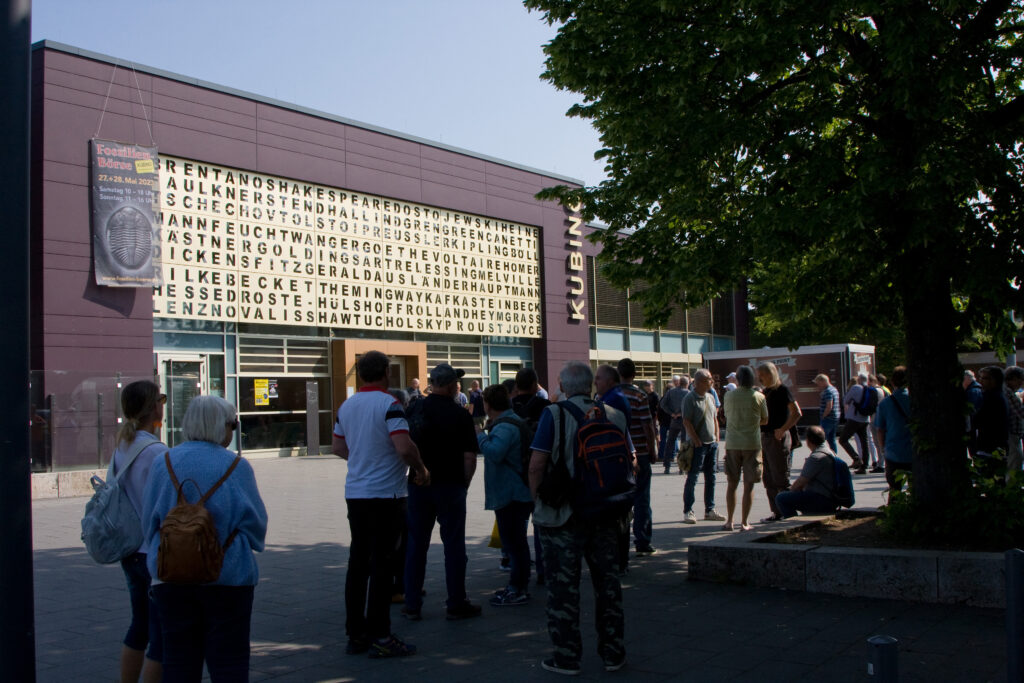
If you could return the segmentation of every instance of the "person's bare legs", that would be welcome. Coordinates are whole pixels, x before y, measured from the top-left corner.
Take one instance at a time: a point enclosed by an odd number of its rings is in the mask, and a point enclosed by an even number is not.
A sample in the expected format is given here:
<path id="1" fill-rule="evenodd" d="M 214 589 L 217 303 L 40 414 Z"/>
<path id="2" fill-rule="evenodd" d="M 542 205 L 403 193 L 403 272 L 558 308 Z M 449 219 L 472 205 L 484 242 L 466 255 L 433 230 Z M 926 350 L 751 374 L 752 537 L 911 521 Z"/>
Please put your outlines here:
<path id="1" fill-rule="evenodd" d="M 163 675 L 162 663 L 148 658 L 146 658 L 143 665 L 142 676 L 143 683 L 162 683 Z"/>
<path id="2" fill-rule="evenodd" d="M 741 504 L 741 528 L 744 530 L 749 530 L 753 527 L 748 523 L 748 518 L 752 507 L 753 491 L 756 481 L 745 481 Z M 730 521 L 732 515 L 730 510 Z M 736 496 L 733 492 L 733 498 Z"/>
<path id="3" fill-rule="evenodd" d="M 137 650 L 123 645 L 120 660 L 120 679 L 122 683 L 138 683 L 141 674 L 144 683 L 160 683 L 163 677 L 162 664 L 145 657 L 143 650 Z"/>
<path id="4" fill-rule="evenodd" d="M 727 520 L 723 527 L 724 530 L 729 531 L 733 530 L 733 521 L 736 504 L 736 490 L 739 482 L 728 481 L 726 492 Z M 746 512 L 749 512 L 749 506 L 747 506 Z M 744 497 L 744 504 L 746 504 L 746 500 Z M 746 515 L 743 516 L 745 520 Z"/>
<path id="5" fill-rule="evenodd" d="M 143 666 L 144 656 L 144 651 L 131 648 L 123 644 L 120 659 L 120 679 L 122 683 L 137 683 L 139 679 Z"/>

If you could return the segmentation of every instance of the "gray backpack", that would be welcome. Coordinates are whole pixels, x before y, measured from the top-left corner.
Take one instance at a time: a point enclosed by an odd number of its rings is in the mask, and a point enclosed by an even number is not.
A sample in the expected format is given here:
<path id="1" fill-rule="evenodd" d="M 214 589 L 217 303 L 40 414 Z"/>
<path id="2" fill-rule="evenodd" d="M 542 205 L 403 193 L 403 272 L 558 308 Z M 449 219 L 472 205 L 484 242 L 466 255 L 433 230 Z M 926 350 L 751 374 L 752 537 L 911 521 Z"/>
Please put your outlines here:
<path id="1" fill-rule="evenodd" d="M 108 469 L 106 481 L 94 475 L 90 481 L 94 489 L 94 494 L 87 504 L 81 524 L 81 538 L 89 554 L 97 563 L 104 564 L 116 563 L 134 553 L 139 549 L 143 541 L 141 522 L 125 490 L 121 485 L 121 480 L 139 455 L 147 447 L 161 442 L 136 439 L 129 450 L 127 463 L 115 477 L 113 471 L 113 459 Z"/>

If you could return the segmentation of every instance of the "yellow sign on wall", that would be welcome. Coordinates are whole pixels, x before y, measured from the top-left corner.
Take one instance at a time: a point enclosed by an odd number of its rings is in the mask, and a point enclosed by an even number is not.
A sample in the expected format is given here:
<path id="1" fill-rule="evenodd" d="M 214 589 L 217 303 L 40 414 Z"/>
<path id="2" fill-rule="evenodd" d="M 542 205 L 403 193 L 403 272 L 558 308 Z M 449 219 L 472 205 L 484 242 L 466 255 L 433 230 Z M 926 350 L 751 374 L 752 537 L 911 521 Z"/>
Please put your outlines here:
<path id="1" fill-rule="evenodd" d="M 254 394 L 255 400 L 254 402 L 256 406 L 269 406 L 269 383 L 268 379 L 254 379 Z"/>
<path id="2" fill-rule="evenodd" d="M 154 315 L 159 317 L 453 334 L 537 337 L 541 335 L 539 230 L 535 227 L 476 215 L 161 155 L 161 257 L 165 285 L 154 288 Z"/>

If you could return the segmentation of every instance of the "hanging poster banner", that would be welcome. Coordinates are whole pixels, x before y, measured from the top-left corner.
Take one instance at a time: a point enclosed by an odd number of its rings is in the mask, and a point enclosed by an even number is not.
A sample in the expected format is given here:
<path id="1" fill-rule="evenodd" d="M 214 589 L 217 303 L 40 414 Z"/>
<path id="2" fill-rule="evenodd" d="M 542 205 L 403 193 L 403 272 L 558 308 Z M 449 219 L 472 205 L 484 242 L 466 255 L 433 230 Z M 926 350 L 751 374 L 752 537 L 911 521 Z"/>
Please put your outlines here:
<path id="1" fill-rule="evenodd" d="M 93 256 L 96 284 L 105 286 L 128 287 L 148 287 L 162 284 L 162 271 L 159 260 L 160 239 L 159 232 L 159 193 L 157 148 L 93 139 L 90 143 Z"/>

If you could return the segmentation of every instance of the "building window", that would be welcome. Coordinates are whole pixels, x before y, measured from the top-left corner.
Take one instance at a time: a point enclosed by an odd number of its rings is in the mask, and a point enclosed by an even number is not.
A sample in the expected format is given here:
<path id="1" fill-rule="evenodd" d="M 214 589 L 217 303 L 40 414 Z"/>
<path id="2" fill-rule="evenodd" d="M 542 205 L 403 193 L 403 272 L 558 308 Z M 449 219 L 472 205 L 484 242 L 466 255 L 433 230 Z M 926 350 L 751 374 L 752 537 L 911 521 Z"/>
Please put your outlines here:
<path id="1" fill-rule="evenodd" d="M 657 352 L 656 341 L 656 333 L 644 331 L 630 331 L 630 350 L 634 352 Z"/>
<path id="2" fill-rule="evenodd" d="M 660 348 L 662 353 L 680 354 L 684 353 L 683 335 L 667 333 L 662 332 L 660 336 Z"/>
<path id="3" fill-rule="evenodd" d="M 689 335 L 687 338 L 687 353 L 692 354 L 703 354 L 709 350 L 709 339 L 707 336 L 699 335 Z"/>
<path id="4" fill-rule="evenodd" d="M 596 332 L 597 350 L 607 350 L 622 351 L 626 350 L 625 334 L 625 330 L 617 329 L 609 329 L 597 328 Z"/>

